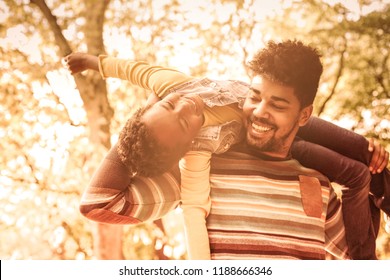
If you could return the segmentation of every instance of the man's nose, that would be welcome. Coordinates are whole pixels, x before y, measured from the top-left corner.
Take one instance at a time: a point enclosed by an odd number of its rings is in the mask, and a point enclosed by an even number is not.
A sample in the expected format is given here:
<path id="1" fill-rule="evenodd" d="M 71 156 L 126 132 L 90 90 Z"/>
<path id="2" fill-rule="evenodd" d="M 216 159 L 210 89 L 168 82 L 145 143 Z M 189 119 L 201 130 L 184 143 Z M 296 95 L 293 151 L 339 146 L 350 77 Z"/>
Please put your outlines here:
<path id="1" fill-rule="evenodd" d="M 265 102 L 261 102 L 256 105 L 254 110 L 253 112 L 254 116 L 258 117 L 267 118 L 269 117 L 268 107 Z"/>

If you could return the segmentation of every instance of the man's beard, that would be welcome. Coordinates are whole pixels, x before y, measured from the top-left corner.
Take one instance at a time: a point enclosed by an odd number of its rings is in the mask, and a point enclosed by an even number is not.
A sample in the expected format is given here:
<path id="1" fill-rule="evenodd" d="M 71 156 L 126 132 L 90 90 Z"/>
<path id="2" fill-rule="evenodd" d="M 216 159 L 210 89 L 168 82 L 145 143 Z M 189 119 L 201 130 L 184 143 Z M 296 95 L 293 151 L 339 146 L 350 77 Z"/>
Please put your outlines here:
<path id="1" fill-rule="evenodd" d="M 247 139 L 246 137 L 247 144 L 251 146 L 257 150 L 261 152 L 272 152 L 272 153 L 280 151 L 283 147 L 284 139 L 286 138 L 277 140 L 273 137 L 269 139 L 262 141 L 261 140 L 252 138 L 250 135 L 247 135 Z"/>
<path id="2" fill-rule="evenodd" d="M 265 139 L 261 138 L 257 138 L 252 136 L 248 133 L 246 136 L 246 140 L 247 144 L 251 146 L 260 152 L 277 154 L 283 151 L 289 151 L 291 143 L 288 141 L 296 126 L 292 126 L 290 130 L 283 135 L 277 138 L 276 135 L 279 128 L 274 124 L 269 123 L 267 120 L 261 120 L 259 119 L 256 121 L 273 127 L 273 135 L 270 137 Z M 248 123 L 251 125 L 251 122 Z"/>

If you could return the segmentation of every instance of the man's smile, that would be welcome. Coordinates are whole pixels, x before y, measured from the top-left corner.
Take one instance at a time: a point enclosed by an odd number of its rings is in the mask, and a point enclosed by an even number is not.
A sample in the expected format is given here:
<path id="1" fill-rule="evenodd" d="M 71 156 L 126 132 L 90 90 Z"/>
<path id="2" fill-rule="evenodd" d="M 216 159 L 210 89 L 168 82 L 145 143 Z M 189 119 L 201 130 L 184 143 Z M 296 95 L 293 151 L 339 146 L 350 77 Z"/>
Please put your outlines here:
<path id="1" fill-rule="evenodd" d="M 263 121 L 257 120 L 250 120 L 249 122 L 248 131 L 252 136 L 253 137 L 258 138 L 263 137 L 270 132 L 275 130 L 275 126 L 274 126 Z"/>
<path id="2" fill-rule="evenodd" d="M 255 132 L 262 133 L 270 131 L 272 128 L 273 127 L 263 125 L 255 124 L 257 123 L 252 123 L 251 126 L 253 131 Z"/>

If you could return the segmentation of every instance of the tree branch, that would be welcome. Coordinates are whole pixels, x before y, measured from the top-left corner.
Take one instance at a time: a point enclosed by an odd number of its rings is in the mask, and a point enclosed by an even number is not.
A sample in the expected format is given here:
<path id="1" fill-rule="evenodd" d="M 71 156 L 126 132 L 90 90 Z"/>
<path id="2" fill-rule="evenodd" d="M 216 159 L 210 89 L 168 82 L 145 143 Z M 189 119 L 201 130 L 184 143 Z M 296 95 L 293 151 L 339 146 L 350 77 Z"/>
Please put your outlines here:
<path id="1" fill-rule="evenodd" d="M 86 43 L 88 47 L 88 53 L 95 55 L 98 55 L 106 52 L 104 51 L 103 36 L 103 30 L 105 17 L 104 15 L 107 8 L 111 0 L 97 1 L 92 0 L 88 0 L 84 2 L 86 6 L 85 12 L 86 22 L 91 22 L 95 23 L 96 28 L 92 28 L 88 24 L 84 26 L 84 31 Z M 93 10 L 95 12 L 90 12 Z"/>
<path id="2" fill-rule="evenodd" d="M 62 30 L 58 24 L 57 21 L 56 17 L 54 16 L 44 0 L 30 0 L 30 3 L 35 4 L 40 9 L 44 16 L 47 20 L 54 34 L 55 38 L 55 40 L 60 49 L 61 56 L 65 56 L 71 53 L 73 51 L 72 50 L 68 42 L 62 33 Z"/>
<path id="3" fill-rule="evenodd" d="M 76 127 L 82 126 L 86 126 L 88 124 L 81 124 L 83 123 L 77 124 L 75 123 L 71 118 L 68 110 L 66 106 L 61 100 L 57 94 L 52 90 L 51 91 L 52 95 L 57 103 L 58 104 L 62 105 L 64 108 L 64 112 L 65 110 L 66 117 L 70 125 Z M 46 77 L 46 81 L 50 86 L 52 88 L 50 80 Z"/>
<path id="4" fill-rule="evenodd" d="M 376 78 L 379 83 L 382 87 L 387 98 L 390 98 L 390 92 L 386 85 L 384 81 L 387 80 L 382 76 L 385 76 L 386 73 L 388 60 L 389 60 L 390 52 L 388 51 L 384 58 L 382 62 L 382 70 L 380 74 L 376 75 Z"/>
<path id="5" fill-rule="evenodd" d="M 318 112 L 318 116 L 320 116 L 325 110 L 325 108 L 327 104 L 332 98 L 336 92 L 336 88 L 340 79 L 342 75 L 343 69 L 344 69 L 345 55 L 347 48 L 347 41 L 345 37 L 343 38 L 343 48 L 340 55 L 339 62 L 339 66 L 333 86 L 329 95 L 325 100 L 321 106 Z"/>

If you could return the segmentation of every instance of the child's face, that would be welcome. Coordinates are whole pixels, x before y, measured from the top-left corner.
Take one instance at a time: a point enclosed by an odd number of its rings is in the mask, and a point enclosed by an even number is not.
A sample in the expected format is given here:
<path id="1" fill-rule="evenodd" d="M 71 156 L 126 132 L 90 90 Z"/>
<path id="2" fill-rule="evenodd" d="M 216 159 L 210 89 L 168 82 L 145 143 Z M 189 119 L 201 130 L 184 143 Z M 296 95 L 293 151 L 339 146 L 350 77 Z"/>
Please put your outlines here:
<path id="1" fill-rule="evenodd" d="M 204 112 L 204 104 L 202 100 L 199 96 L 190 94 L 182 96 L 179 94 L 171 94 L 154 104 L 150 109 L 146 111 L 142 118 L 144 123 L 148 126 L 152 134 L 157 139 L 158 143 L 168 148 L 182 147 L 184 145 L 189 145 L 199 131 L 204 121 L 203 110 Z"/>

